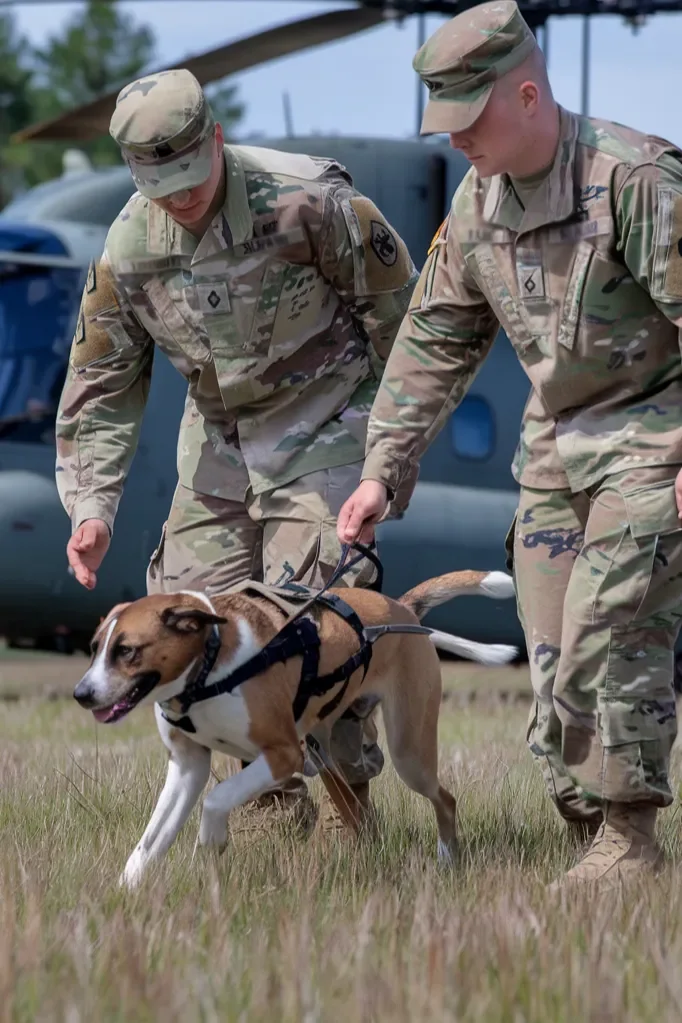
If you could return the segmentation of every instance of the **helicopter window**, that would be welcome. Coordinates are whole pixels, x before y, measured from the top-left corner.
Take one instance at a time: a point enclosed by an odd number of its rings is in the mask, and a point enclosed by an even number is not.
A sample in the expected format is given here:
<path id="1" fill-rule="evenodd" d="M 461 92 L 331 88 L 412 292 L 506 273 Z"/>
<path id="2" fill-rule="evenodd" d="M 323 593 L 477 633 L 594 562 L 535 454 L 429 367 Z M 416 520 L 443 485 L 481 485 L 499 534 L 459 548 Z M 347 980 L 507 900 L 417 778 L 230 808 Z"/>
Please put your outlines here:
<path id="1" fill-rule="evenodd" d="M 459 458 L 482 461 L 491 457 L 495 448 L 495 425 L 492 410 L 487 401 L 482 396 L 466 395 L 451 417 L 450 424 L 451 442 L 455 453 Z"/>

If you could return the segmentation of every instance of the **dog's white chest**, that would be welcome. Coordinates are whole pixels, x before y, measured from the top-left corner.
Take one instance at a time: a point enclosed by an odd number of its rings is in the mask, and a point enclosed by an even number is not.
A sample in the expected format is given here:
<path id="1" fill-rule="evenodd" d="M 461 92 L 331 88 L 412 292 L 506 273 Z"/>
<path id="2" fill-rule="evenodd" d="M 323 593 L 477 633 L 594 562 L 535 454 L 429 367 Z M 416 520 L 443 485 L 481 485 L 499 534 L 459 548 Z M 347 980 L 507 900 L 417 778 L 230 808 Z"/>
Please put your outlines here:
<path id="1" fill-rule="evenodd" d="M 189 734 L 191 738 L 205 747 L 239 758 L 251 759 L 259 751 L 248 738 L 250 720 L 246 704 L 239 691 L 231 692 L 192 706 L 187 714 L 197 732 Z"/>

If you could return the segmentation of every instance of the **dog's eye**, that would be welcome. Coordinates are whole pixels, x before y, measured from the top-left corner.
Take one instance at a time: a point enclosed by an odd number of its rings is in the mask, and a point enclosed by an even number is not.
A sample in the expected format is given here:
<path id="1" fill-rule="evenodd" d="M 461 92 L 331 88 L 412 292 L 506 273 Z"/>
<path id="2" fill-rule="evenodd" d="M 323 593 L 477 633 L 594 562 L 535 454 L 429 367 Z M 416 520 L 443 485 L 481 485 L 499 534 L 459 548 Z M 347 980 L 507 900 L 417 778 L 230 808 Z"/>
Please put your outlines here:
<path id="1" fill-rule="evenodd" d="M 130 646 L 123 644 L 118 644 L 115 651 L 115 658 L 128 659 L 134 652 L 134 648 Z"/>

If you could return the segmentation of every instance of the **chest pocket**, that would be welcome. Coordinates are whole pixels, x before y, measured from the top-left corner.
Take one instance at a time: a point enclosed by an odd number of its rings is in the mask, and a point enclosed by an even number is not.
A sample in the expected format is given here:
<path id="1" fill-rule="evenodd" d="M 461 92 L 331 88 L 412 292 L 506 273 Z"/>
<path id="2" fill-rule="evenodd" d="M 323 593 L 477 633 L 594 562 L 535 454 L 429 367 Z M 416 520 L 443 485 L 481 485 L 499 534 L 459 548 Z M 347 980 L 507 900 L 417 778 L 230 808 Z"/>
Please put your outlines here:
<path id="1" fill-rule="evenodd" d="M 277 305 L 270 303 L 270 314 L 267 325 L 261 328 L 267 333 L 272 356 L 279 358 L 298 348 L 316 334 L 328 327 L 333 310 L 329 304 L 330 286 L 315 267 L 282 263 L 278 282 L 280 290 Z"/>
<path id="2" fill-rule="evenodd" d="M 488 244 L 477 244 L 465 257 L 470 270 L 486 294 L 490 305 L 513 346 L 520 354 L 524 354 L 533 343 L 535 339 L 522 301 L 512 293 L 497 262 L 493 246 Z M 505 246 L 505 252 L 509 251 L 509 246 Z"/>
<path id="3" fill-rule="evenodd" d="M 166 285 L 156 276 L 143 284 L 142 289 L 147 296 L 157 318 L 152 333 L 159 346 L 170 354 L 178 349 L 196 363 L 202 365 L 210 362 L 210 351 L 207 337 L 202 329 L 198 312 L 189 306 L 183 288 L 172 285 L 176 298 L 171 297 Z"/>
<path id="4" fill-rule="evenodd" d="M 607 363 L 609 369 L 617 369 L 620 358 L 637 359 L 640 345 L 638 321 L 651 314 L 652 304 L 647 294 L 637 283 L 624 265 L 597 251 L 591 243 L 584 241 L 576 249 L 564 298 L 558 341 L 565 348 Z"/>

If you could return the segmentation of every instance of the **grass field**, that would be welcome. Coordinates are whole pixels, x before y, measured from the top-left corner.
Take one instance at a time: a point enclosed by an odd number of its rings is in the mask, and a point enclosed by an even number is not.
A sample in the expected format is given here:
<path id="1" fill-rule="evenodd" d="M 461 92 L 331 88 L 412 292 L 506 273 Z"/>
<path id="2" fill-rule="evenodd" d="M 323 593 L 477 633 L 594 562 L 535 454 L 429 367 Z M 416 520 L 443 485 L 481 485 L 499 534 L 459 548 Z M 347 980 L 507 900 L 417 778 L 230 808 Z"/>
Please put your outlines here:
<path id="1" fill-rule="evenodd" d="M 91 1023 L 165 1021 L 259 1023 L 482 1021 L 493 1023 L 678 1022 L 682 1019 L 682 886 L 679 880 L 682 829 L 677 804 L 660 817 L 659 832 L 670 863 L 660 877 L 624 894 L 560 896 L 548 893 L 545 884 L 573 862 L 577 853 L 551 808 L 524 742 L 528 685 L 526 668 L 491 670 L 447 663 L 440 750 L 442 779 L 459 800 L 461 860 L 453 871 L 439 867 L 435 859 L 436 833 L 430 805 L 401 786 L 389 762 L 372 789 L 380 817 L 380 838 L 359 847 L 341 833 L 318 827 L 308 840 L 293 839 L 283 823 L 256 831 L 253 811 L 234 814 L 232 847 L 219 859 L 194 848 L 200 810 L 196 810 L 168 857 L 134 895 L 118 890 L 117 877 L 148 820 L 165 775 L 165 758 L 149 708 L 114 727 L 99 725 L 69 697 L 86 659 L 7 653 L 0 657 L 0 1023 Z M 218 778 L 235 768 L 232 761 L 215 758 Z M 313 779 L 310 791 L 323 804 L 322 785 Z M 682 777 L 676 753 L 673 778 Z"/>

